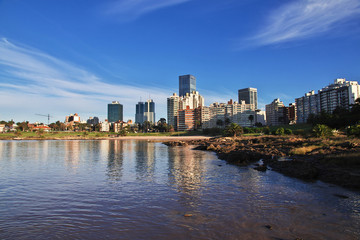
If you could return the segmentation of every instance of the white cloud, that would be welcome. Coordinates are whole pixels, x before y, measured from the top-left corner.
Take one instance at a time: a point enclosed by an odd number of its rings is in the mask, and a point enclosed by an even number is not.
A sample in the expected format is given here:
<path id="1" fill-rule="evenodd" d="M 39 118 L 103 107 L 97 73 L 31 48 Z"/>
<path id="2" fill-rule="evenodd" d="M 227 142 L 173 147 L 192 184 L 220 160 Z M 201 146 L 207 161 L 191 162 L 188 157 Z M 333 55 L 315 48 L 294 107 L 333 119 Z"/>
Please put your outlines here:
<path id="1" fill-rule="evenodd" d="M 120 20 L 126 20 L 128 21 L 133 20 L 147 13 L 155 11 L 159 9 L 176 5 L 190 1 L 191 0 L 116 0 L 107 6 L 105 12 L 106 14 L 110 14 L 117 15 Z"/>
<path id="2" fill-rule="evenodd" d="M 0 110 L 1 108 L 0 120 L 10 120 L 21 121 L 25 120 L 46 122 L 46 119 L 35 115 L 36 113 L 43 114 L 49 114 L 55 117 L 52 121 L 60 120 L 64 121 L 66 115 L 78 112 L 82 119 L 86 119 L 90 116 L 98 116 L 102 120 L 106 118 L 107 112 L 107 104 L 114 100 L 120 101 L 124 108 L 124 120 L 129 119 L 134 119 L 135 111 L 135 105 L 141 96 L 143 101 L 149 94 L 156 104 L 156 118 L 166 117 L 166 111 L 167 97 L 171 96 L 173 91 L 169 89 L 147 86 L 143 88 L 126 84 L 117 84 L 106 82 L 100 77 L 95 74 L 73 64 L 58 59 L 38 50 L 12 43 L 5 38 L 0 41 Z M 207 104 L 217 101 L 224 100 L 220 92 L 203 91 L 199 93 L 204 95 Z"/>
<path id="3" fill-rule="evenodd" d="M 63 120 L 66 114 L 76 113 L 83 113 L 83 118 L 96 115 L 106 119 L 107 103 L 113 100 L 119 100 L 124 106 L 124 118 L 134 118 L 135 110 L 135 105 L 140 97 L 150 96 L 155 100 L 157 111 L 157 116 L 166 116 L 166 99 L 172 92 L 163 88 L 149 87 L 145 89 L 134 86 L 122 84 L 112 84 L 104 81 L 94 74 L 71 64 L 55 58 L 43 52 L 11 43 L 4 38 L 0 42 L 0 106 L 3 114 L 7 113 L 8 116 L 4 115 L 0 116 L 1 119 L 17 116 L 23 116 L 21 118 L 32 120 L 34 116 L 24 116 L 23 112 L 30 113 L 49 113 L 56 116 L 58 120 Z"/>
<path id="4" fill-rule="evenodd" d="M 299 0 L 297 1 L 293 1 L 272 12 L 265 27 L 259 31 L 256 35 L 248 39 L 252 45 L 268 45 L 286 42 L 313 37 L 322 34 L 331 30 L 339 24 L 349 20 L 353 17 L 360 15 L 360 0 Z"/>

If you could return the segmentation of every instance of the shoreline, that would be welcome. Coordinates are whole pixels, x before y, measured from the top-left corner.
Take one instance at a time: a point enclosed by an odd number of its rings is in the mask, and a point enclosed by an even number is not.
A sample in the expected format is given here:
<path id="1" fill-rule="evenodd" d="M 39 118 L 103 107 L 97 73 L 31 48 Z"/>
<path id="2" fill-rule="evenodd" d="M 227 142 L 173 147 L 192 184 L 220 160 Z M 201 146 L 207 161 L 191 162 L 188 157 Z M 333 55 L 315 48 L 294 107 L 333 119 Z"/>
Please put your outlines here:
<path id="1" fill-rule="evenodd" d="M 309 138 L 304 138 L 297 136 L 261 136 L 257 137 L 236 137 L 238 138 L 224 137 L 212 138 L 205 140 L 197 140 L 184 142 L 178 141 L 163 143 L 168 146 L 173 146 L 196 145 L 195 150 L 213 151 L 217 154 L 218 158 L 226 161 L 227 163 L 242 166 L 253 166 L 253 169 L 264 172 L 269 171 L 275 171 L 290 177 L 298 178 L 305 181 L 312 182 L 319 180 L 325 182 L 338 185 L 356 191 L 360 191 L 360 139 L 336 138 L 329 139 Z"/>
<path id="2" fill-rule="evenodd" d="M 48 140 L 138 140 L 159 141 L 166 141 L 164 142 L 173 141 L 183 141 L 204 140 L 209 139 L 212 137 L 206 136 L 131 136 L 109 137 L 90 137 L 92 138 L 86 137 L 81 136 L 79 137 L 65 137 L 61 138 L 51 137 L 47 137 L 43 138 L 39 137 L 23 138 L 19 137 L 6 139 L 0 139 L 0 141 L 12 141 L 33 140 L 43 140 L 41 141 Z"/>

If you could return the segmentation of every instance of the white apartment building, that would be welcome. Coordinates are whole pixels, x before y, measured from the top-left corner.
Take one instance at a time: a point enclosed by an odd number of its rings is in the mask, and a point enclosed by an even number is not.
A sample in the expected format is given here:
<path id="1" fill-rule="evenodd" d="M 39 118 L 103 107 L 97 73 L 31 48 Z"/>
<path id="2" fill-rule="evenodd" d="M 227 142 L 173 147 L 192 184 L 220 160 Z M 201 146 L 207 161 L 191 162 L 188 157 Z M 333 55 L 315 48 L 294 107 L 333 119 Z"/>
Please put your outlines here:
<path id="1" fill-rule="evenodd" d="M 109 132 L 110 130 L 110 124 L 106 119 L 105 121 L 100 123 L 100 128 L 101 126 L 100 131 L 103 132 Z"/>
<path id="2" fill-rule="evenodd" d="M 204 106 L 204 97 L 200 95 L 198 91 L 194 91 L 190 93 L 186 93 L 184 97 L 180 97 L 175 93 L 170 97 L 167 100 L 167 110 L 168 124 L 173 126 L 175 128 L 179 125 L 178 120 L 178 110 L 195 109 Z"/>
<path id="3" fill-rule="evenodd" d="M 338 107 L 350 109 L 352 104 L 354 104 L 356 99 L 360 97 L 360 86 L 357 81 L 347 81 L 343 78 L 335 79 L 334 83 L 327 86 L 319 90 L 317 94 L 313 91 L 306 93 L 303 97 L 295 99 L 296 103 L 297 111 L 297 123 L 306 123 L 308 118 L 310 114 L 318 114 L 322 111 L 326 112 L 331 113 Z"/>
<path id="4" fill-rule="evenodd" d="M 175 129 L 177 125 L 177 118 L 178 114 L 180 97 L 175 93 L 171 97 L 167 98 L 167 115 L 168 125 L 172 125 Z"/>
<path id="5" fill-rule="evenodd" d="M 179 109 L 182 110 L 187 109 L 188 106 L 190 109 L 194 109 L 204 105 L 204 97 L 201 96 L 198 91 L 194 91 L 190 93 L 186 93 L 186 95 L 180 98 L 179 101 Z"/>
<path id="6" fill-rule="evenodd" d="M 274 101 L 272 103 L 265 106 L 266 110 L 266 115 L 267 125 L 272 126 L 276 126 L 286 124 L 288 124 L 288 109 L 280 99 L 274 99 Z"/>
<path id="7" fill-rule="evenodd" d="M 253 104 L 245 104 L 245 100 L 240 103 L 234 102 L 231 100 L 227 103 L 214 103 L 207 107 L 201 107 L 201 121 L 203 129 L 208 128 L 221 127 L 225 127 L 226 123 L 232 122 L 237 124 L 243 127 L 249 127 L 255 125 L 255 111 L 253 111 Z M 252 114 L 252 118 L 250 117 Z M 218 124 L 221 123 L 221 125 Z"/>

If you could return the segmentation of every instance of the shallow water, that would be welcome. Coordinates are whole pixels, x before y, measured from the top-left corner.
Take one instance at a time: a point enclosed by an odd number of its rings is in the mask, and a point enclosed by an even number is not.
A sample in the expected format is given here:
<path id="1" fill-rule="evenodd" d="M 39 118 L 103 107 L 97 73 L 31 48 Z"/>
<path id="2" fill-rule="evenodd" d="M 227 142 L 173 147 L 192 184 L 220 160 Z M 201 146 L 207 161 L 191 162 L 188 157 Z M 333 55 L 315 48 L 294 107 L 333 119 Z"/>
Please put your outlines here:
<path id="1" fill-rule="evenodd" d="M 130 140 L 98 140 L 94 141 L 0 141 L 0 239 L 296 239 L 360 239 L 360 194 L 335 186 L 319 182 L 309 183 L 286 177 L 273 171 L 259 172 L 249 167 L 239 167 L 227 164 L 209 152 L 191 150 L 191 147 L 168 147 L 160 143 Z M 350 198 L 341 198 L 333 194 L 345 195 Z"/>

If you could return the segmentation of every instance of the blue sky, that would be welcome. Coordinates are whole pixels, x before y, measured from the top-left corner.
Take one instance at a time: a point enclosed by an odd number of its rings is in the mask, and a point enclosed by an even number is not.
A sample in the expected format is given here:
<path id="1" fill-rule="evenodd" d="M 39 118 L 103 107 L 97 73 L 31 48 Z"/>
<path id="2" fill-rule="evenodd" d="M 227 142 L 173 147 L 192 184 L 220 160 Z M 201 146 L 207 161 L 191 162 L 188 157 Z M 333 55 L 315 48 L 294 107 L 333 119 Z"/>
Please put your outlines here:
<path id="1" fill-rule="evenodd" d="M 77 112 L 84 120 L 91 116 L 98 116 L 102 121 L 107 116 L 107 104 L 114 100 L 120 101 L 124 106 L 124 119 L 134 119 L 136 102 L 152 97 L 156 104 L 156 118 L 166 117 L 166 98 L 178 90 L 178 75 L 193 74 L 197 79 L 197 89 L 205 98 L 206 105 L 237 98 L 237 89 L 252 87 L 258 88 L 259 107 L 263 108 L 275 98 L 280 98 L 286 105 L 311 90 L 317 90 L 332 82 L 336 78 L 343 77 L 349 80 L 360 81 L 360 0 L 229 0 L 225 1 L 211 0 L 113 0 L 109 1 L 81 0 L 76 1 L 22 0 L 0 0 L 0 120 L 26 120 L 47 122 L 46 118 L 34 114 L 52 114 L 52 121 L 64 121 L 66 115 Z"/>

